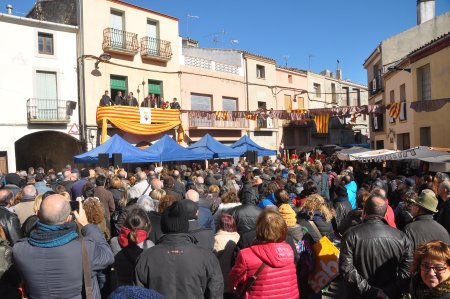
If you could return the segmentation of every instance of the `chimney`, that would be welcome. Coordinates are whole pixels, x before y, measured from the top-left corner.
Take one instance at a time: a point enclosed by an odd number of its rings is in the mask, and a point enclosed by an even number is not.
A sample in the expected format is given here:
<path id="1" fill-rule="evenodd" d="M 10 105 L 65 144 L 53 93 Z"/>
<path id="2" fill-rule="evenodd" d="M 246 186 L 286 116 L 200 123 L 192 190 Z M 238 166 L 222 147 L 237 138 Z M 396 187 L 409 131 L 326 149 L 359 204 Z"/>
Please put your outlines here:
<path id="1" fill-rule="evenodd" d="M 7 10 L 7 14 L 9 15 L 13 14 L 12 13 L 13 6 L 10 4 L 9 3 L 6 7 Z"/>
<path id="2" fill-rule="evenodd" d="M 434 18 L 435 16 L 435 1 L 433 0 L 417 0 L 417 25 L 419 25 L 425 22 Z"/>

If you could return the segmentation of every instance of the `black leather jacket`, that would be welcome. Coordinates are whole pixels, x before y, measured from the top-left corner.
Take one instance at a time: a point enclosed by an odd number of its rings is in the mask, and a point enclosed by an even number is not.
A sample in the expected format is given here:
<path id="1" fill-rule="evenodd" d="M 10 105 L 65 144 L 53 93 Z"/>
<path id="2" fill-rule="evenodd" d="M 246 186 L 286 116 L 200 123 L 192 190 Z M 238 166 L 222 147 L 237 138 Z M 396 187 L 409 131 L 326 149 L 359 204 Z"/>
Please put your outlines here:
<path id="1" fill-rule="evenodd" d="M 22 236 L 20 222 L 17 216 L 13 213 L 9 211 L 5 208 L 4 207 L 0 207 L 0 224 L 3 228 L 5 232 L 6 236 L 7 239 L 11 246 L 12 247 L 16 241 L 23 237 Z"/>
<path id="2" fill-rule="evenodd" d="M 347 231 L 344 236 L 341 246 L 339 265 L 339 269 L 343 278 L 350 286 L 351 298 L 375 298 L 379 289 L 382 289 L 389 298 L 397 298 L 408 289 L 409 275 L 409 267 L 412 260 L 412 249 L 411 244 L 407 236 L 402 232 L 389 226 L 385 220 L 376 216 L 368 216 L 361 224 Z"/>

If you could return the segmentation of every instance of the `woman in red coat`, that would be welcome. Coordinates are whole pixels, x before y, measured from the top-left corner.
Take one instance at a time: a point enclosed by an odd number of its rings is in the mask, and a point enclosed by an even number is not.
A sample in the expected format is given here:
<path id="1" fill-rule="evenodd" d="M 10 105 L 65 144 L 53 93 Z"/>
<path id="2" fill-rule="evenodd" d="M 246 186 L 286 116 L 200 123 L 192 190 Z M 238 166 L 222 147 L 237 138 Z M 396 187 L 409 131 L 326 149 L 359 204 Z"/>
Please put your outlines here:
<path id="1" fill-rule="evenodd" d="M 269 209 L 265 209 L 258 217 L 256 225 L 256 240 L 251 247 L 241 250 L 229 275 L 229 282 L 231 287 L 237 289 L 244 285 L 248 279 L 254 275 L 264 262 L 265 266 L 247 292 L 245 298 L 249 299 L 258 298 L 268 298 L 275 299 L 288 298 L 292 299 L 299 298 L 299 292 L 297 286 L 297 282 L 296 269 L 294 261 L 294 253 L 291 247 L 285 242 L 287 231 L 287 226 L 284 220 L 277 211 Z"/>

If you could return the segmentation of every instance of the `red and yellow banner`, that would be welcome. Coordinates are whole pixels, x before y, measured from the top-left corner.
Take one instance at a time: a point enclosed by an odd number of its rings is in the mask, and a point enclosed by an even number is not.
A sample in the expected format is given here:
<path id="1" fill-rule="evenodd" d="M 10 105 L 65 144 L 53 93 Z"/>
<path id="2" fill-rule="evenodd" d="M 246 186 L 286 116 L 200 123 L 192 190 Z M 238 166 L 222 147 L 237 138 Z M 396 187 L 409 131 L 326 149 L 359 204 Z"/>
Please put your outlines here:
<path id="1" fill-rule="evenodd" d="M 401 109 L 401 102 L 397 103 L 391 103 L 389 107 L 389 115 L 391 118 L 395 118 L 395 119 L 399 117 Z"/>
<path id="2" fill-rule="evenodd" d="M 314 119 L 316 124 L 317 132 L 318 133 L 322 134 L 326 134 L 328 133 L 329 119 L 329 115 L 327 114 L 324 114 L 320 115 L 316 115 Z"/>
<path id="3" fill-rule="evenodd" d="M 172 129 L 181 124 L 180 115 L 180 111 L 173 109 L 160 109 L 156 108 L 151 110 L 151 124 L 140 124 L 140 111 L 138 107 L 122 106 L 106 106 L 104 107 L 98 107 L 96 116 L 97 122 L 102 128 L 101 143 L 106 142 L 107 130 L 107 126 L 108 122 L 122 130 L 131 133 L 139 135 L 152 135 L 161 133 Z"/>

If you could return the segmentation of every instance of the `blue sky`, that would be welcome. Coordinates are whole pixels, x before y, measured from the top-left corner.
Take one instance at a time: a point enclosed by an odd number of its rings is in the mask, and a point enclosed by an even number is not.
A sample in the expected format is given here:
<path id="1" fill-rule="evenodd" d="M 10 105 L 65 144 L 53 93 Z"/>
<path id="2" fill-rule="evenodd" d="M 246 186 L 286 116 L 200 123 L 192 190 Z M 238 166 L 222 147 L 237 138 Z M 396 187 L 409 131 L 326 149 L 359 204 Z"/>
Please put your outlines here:
<path id="1" fill-rule="evenodd" d="M 366 84 L 366 73 L 362 64 L 381 40 L 401 32 L 416 25 L 416 0 L 310 0 L 280 0 L 276 1 L 234 0 L 221 1 L 193 0 L 128 0 L 128 2 L 179 18 L 179 34 L 198 40 L 201 47 L 233 48 L 247 51 L 275 59 L 279 65 L 285 65 L 286 61 L 288 66 L 320 72 L 325 69 L 335 70 L 338 58 L 344 77 L 352 81 Z M 22 16 L 30 10 L 36 0 L 0 0 L 0 12 L 5 12 L 5 4 L 13 4 L 15 14 Z M 436 16 L 450 10 L 450 0 L 436 0 Z"/>

